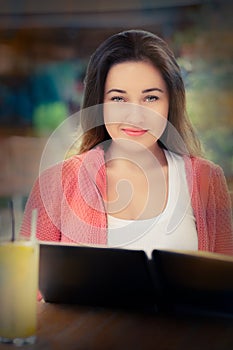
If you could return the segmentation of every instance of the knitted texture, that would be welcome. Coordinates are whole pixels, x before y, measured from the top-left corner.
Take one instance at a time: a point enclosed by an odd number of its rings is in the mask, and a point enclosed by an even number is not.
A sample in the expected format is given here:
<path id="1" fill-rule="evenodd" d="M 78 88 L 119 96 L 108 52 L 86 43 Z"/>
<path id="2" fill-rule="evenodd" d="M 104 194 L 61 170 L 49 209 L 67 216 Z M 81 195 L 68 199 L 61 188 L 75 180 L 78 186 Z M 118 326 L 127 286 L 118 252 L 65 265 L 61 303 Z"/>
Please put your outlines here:
<path id="1" fill-rule="evenodd" d="M 105 196 L 106 181 L 104 163 L 104 159 L 101 152 L 94 150 L 79 156 L 75 156 L 44 171 L 35 183 L 32 190 L 26 206 L 21 231 L 22 235 L 29 235 L 32 209 L 37 208 L 38 212 L 37 229 L 37 237 L 39 240 L 52 241 L 73 242 L 83 244 L 106 244 L 107 239 L 106 226 L 106 216 L 103 199 Z M 98 183 L 102 189 L 98 188 Z"/>
<path id="2" fill-rule="evenodd" d="M 198 236 L 198 246 L 199 250 L 205 250 L 233 255 L 233 233 L 231 201 L 223 171 L 219 166 L 209 161 L 203 159 L 192 157 L 191 160 L 192 164 L 191 173 L 186 169 L 189 186 L 191 182 L 190 180 L 192 176 L 192 190 L 190 186 L 192 205 L 196 221 Z"/>
<path id="3" fill-rule="evenodd" d="M 107 245 L 107 222 L 105 206 L 106 192 L 106 170 L 103 150 L 98 148 L 71 158 L 44 171 L 34 184 L 26 206 L 21 231 L 22 235 L 30 235 L 31 214 L 34 207 L 38 209 L 37 237 L 39 240 L 50 241 L 72 242 L 87 245 Z M 187 177 L 196 224 L 198 236 L 198 249 L 233 255 L 233 237 L 231 203 L 224 174 L 221 168 L 209 161 L 200 158 L 192 157 L 185 160 Z"/>

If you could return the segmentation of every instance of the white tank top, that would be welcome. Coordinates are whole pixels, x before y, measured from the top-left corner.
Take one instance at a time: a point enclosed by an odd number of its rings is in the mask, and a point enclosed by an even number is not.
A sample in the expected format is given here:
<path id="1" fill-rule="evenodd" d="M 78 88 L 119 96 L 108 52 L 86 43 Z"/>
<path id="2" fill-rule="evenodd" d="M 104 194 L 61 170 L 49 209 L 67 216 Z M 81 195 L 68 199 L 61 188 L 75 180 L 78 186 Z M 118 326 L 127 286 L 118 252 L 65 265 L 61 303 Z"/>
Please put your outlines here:
<path id="1" fill-rule="evenodd" d="M 129 220 L 121 219 L 108 215 L 108 247 L 120 247 L 128 249 L 133 249 L 144 250 L 150 258 L 153 249 L 168 249 L 191 250 L 198 250 L 198 240 L 195 219 L 190 199 L 190 195 L 187 182 L 184 161 L 182 157 L 169 151 L 165 151 L 165 155 L 168 163 L 168 198 L 166 206 L 163 212 L 159 215 L 153 218 L 144 220 Z"/>

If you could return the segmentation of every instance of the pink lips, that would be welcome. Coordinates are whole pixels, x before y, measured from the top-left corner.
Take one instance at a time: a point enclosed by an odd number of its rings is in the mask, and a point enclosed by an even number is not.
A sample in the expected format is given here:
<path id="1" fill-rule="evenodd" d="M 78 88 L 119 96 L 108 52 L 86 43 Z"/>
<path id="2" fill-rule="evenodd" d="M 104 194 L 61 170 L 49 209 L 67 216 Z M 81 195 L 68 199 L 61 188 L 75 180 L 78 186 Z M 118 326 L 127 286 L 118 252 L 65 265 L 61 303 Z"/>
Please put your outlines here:
<path id="1" fill-rule="evenodd" d="M 138 129 L 125 128 L 121 130 L 123 131 L 123 132 L 129 136 L 140 136 L 144 135 L 147 131 L 148 130 Z"/>

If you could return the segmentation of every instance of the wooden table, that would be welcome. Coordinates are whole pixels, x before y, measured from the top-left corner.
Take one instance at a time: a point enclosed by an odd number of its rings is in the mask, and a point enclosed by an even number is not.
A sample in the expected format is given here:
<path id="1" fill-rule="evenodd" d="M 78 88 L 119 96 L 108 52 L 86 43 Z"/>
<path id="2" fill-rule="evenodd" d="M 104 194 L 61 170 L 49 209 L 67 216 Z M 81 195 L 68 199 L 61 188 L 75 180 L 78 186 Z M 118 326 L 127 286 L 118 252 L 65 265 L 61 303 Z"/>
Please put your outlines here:
<path id="1" fill-rule="evenodd" d="M 151 349 L 166 350 L 175 349 L 179 350 L 183 349 L 188 350 L 233 350 L 233 319 L 228 318 L 204 317 L 187 315 L 178 317 L 173 315 L 159 314 L 146 314 L 96 308 L 67 305 L 50 304 L 40 302 L 38 305 L 38 320 L 37 343 L 32 346 L 21 347 L 21 349 L 62 350 L 71 350 L 75 349 L 79 350 L 142 350 Z M 0 345 L 1 350 L 9 350 L 13 347 L 9 345 Z"/>

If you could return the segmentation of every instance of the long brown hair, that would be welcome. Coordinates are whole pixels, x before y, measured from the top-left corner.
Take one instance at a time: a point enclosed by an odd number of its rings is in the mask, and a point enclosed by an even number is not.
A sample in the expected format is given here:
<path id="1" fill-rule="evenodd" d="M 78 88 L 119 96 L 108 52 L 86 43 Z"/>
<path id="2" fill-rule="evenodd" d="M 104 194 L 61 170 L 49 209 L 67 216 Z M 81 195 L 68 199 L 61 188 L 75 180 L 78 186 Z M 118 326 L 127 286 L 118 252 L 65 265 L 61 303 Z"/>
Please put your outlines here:
<path id="1" fill-rule="evenodd" d="M 164 40 L 152 33 L 141 30 L 128 30 L 113 35 L 103 42 L 97 49 L 91 57 L 88 65 L 85 80 L 85 85 L 83 103 L 81 113 L 81 124 L 84 131 L 81 144 L 79 150 L 80 154 L 94 147 L 98 144 L 109 139 L 110 139 L 104 124 L 102 107 L 104 96 L 105 82 L 109 71 L 112 66 L 118 63 L 129 61 L 143 61 L 148 60 L 160 71 L 167 86 L 169 94 L 169 107 L 168 120 L 175 128 L 182 139 L 188 153 L 192 155 L 197 155 L 201 154 L 201 150 L 200 143 L 188 118 L 186 111 L 185 89 L 180 70 L 173 53 Z M 167 138 L 168 131 L 167 128 L 159 141 L 161 147 L 167 148 L 162 140 Z M 179 147 L 175 144 L 170 148 L 177 153 L 187 153 Z M 98 106 L 94 113 L 89 109 L 93 106 Z"/>

